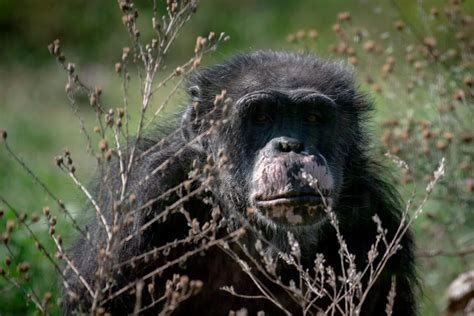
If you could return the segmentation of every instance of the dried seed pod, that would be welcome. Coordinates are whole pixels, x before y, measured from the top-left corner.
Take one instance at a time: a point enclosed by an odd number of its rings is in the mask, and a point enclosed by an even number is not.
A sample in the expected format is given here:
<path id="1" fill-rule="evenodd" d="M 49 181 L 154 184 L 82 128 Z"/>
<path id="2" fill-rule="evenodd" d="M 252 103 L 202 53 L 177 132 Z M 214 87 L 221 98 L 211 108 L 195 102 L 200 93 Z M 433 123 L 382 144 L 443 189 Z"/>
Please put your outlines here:
<path id="1" fill-rule="evenodd" d="M 351 17 L 351 13 L 349 12 L 340 12 L 342 13 L 338 13 L 337 18 L 338 20 L 342 22 L 345 21 L 350 21 Z"/>
<path id="2" fill-rule="evenodd" d="M 382 88 L 380 84 L 374 84 L 373 83 L 372 88 L 376 93 L 382 93 Z"/>
<path id="3" fill-rule="evenodd" d="M 35 223 L 39 221 L 39 217 L 40 218 L 38 213 L 34 212 L 31 215 L 31 222 Z"/>
<path id="4" fill-rule="evenodd" d="M 338 23 L 334 24 L 332 27 L 332 31 L 338 34 L 339 33 L 342 31 L 342 28 L 340 24 Z"/>
<path id="5" fill-rule="evenodd" d="M 348 58 L 348 63 L 352 65 L 356 65 L 358 64 L 358 60 L 357 57 L 353 56 L 352 56 Z"/>
<path id="6" fill-rule="evenodd" d="M 8 219 L 10 220 L 7 220 L 6 227 L 7 232 L 10 233 L 13 231 L 15 224 L 15 223 L 12 219 Z"/>
<path id="7" fill-rule="evenodd" d="M 287 42 L 292 43 L 294 43 L 296 40 L 296 36 L 293 34 L 288 34 L 286 38 Z"/>
<path id="8" fill-rule="evenodd" d="M 212 32 L 212 30 L 209 34 L 207 39 L 209 40 L 207 41 L 212 41 L 215 37 L 215 32 Z"/>
<path id="9" fill-rule="evenodd" d="M 375 50 L 375 46 L 376 46 L 374 41 L 370 40 L 369 40 L 365 42 L 363 46 L 365 50 L 369 52 L 373 52 Z"/>
<path id="10" fill-rule="evenodd" d="M 436 47 L 437 43 L 436 39 L 433 37 L 425 37 L 423 41 L 424 45 L 426 46 L 430 49 L 434 49 Z"/>
<path id="11" fill-rule="evenodd" d="M 50 292 L 46 292 L 43 297 L 43 300 L 45 304 L 49 304 L 52 298 L 52 294 Z"/>
<path id="12" fill-rule="evenodd" d="M 130 48 L 128 47 L 124 47 L 122 50 L 122 62 L 124 62 L 128 57 L 130 52 Z"/>
<path id="13" fill-rule="evenodd" d="M 401 31 L 405 28 L 405 23 L 403 21 L 399 20 L 398 20 L 394 22 L 394 26 L 396 30 Z"/>
<path id="14" fill-rule="evenodd" d="M 458 89 L 453 95 L 453 99 L 458 101 L 462 101 L 465 100 L 465 94 L 464 90 L 460 89 Z"/>
<path id="15" fill-rule="evenodd" d="M 50 214 L 50 208 L 48 207 L 44 207 L 43 209 L 43 213 L 48 217 Z"/>
<path id="16" fill-rule="evenodd" d="M 97 104 L 97 95 L 94 93 L 92 93 L 89 97 L 89 102 L 92 107 L 95 107 Z"/>
<path id="17" fill-rule="evenodd" d="M 120 74 L 122 70 L 122 63 L 118 62 L 116 63 L 115 64 L 115 71 L 116 73 Z"/>
<path id="18" fill-rule="evenodd" d="M 461 140 L 466 143 L 468 143 L 472 142 L 474 138 L 474 134 L 468 131 L 464 131 L 466 132 L 462 132 L 460 136 L 461 136 Z"/>
<path id="19" fill-rule="evenodd" d="M 448 144 L 443 140 L 438 140 L 436 144 L 436 148 L 441 151 L 443 151 L 447 148 Z"/>
<path id="20" fill-rule="evenodd" d="M 23 262 L 19 264 L 17 268 L 20 273 L 24 273 L 28 272 L 31 267 L 31 264 L 27 262 Z"/>
<path id="21" fill-rule="evenodd" d="M 104 152 L 105 151 L 108 149 L 108 143 L 106 139 L 101 139 L 99 142 L 99 149 Z"/>
<path id="22" fill-rule="evenodd" d="M 199 35 L 196 39 L 195 47 L 194 52 L 195 53 L 197 54 L 198 53 L 203 49 L 203 44 L 204 44 L 206 39 L 200 36 Z"/>
<path id="23" fill-rule="evenodd" d="M 473 78 L 471 75 L 467 75 L 463 78 L 463 82 L 466 86 L 471 87 L 473 86 L 474 79 Z"/>
<path id="24" fill-rule="evenodd" d="M 295 34 L 297 40 L 301 40 L 305 38 L 304 37 L 306 36 L 306 34 L 305 30 L 298 30 L 296 34 L 296 36 Z"/>

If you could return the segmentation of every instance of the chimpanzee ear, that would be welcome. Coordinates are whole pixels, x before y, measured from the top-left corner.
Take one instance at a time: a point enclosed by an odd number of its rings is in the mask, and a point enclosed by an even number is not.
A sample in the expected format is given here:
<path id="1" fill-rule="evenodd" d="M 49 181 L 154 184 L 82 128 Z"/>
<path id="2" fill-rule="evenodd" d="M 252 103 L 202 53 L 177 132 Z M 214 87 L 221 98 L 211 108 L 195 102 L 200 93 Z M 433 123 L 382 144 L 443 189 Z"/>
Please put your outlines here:
<path id="1" fill-rule="evenodd" d="M 186 143 L 193 143 L 189 145 L 198 151 L 204 151 L 202 144 L 196 137 L 198 136 L 199 124 L 197 121 L 199 106 L 201 99 L 201 90 L 197 84 L 188 88 L 189 101 L 190 101 L 182 117 L 182 135 Z"/>

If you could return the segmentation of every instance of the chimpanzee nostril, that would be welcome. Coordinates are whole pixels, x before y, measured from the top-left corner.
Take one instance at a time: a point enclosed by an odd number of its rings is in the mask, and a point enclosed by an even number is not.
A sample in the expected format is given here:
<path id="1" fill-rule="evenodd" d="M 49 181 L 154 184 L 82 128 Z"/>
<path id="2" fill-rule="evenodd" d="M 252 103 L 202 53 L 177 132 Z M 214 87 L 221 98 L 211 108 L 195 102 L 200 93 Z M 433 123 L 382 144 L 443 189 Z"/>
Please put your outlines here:
<path id="1" fill-rule="evenodd" d="M 303 143 L 295 139 L 286 137 L 279 137 L 274 140 L 276 145 L 275 147 L 278 151 L 287 153 L 292 152 L 299 153 L 303 151 L 304 149 Z"/>

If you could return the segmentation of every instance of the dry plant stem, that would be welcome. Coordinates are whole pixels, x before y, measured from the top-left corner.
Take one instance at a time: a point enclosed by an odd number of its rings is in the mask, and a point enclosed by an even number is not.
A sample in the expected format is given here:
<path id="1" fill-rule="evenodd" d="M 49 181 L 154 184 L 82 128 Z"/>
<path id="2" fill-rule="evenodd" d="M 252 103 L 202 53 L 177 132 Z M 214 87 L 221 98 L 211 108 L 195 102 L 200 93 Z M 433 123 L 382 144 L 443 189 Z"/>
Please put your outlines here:
<path id="1" fill-rule="evenodd" d="M 183 128 L 191 126 L 188 124 L 184 126 L 181 126 L 174 131 L 163 138 L 155 144 L 140 154 L 139 158 L 137 158 L 136 163 L 137 163 L 142 159 L 147 156 L 150 152 L 154 151 L 164 144 L 170 139 L 174 137 L 176 135 L 182 132 Z M 198 142 L 205 136 L 207 136 L 209 132 L 211 132 L 210 128 L 209 130 L 205 131 L 198 135 L 193 139 L 186 143 L 186 148 L 190 145 L 194 145 Z M 218 109 L 217 106 L 216 108 L 207 113 L 200 118 L 202 119 L 206 119 L 212 117 L 213 113 L 214 115 Z M 176 157 L 176 155 L 175 154 L 172 158 Z M 164 163 L 168 161 L 168 159 L 164 162 Z M 156 167 L 160 169 L 160 166 Z M 155 170 L 155 169 L 153 171 L 157 172 Z"/>
<path id="2" fill-rule="evenodd" d="M 411 20 L 404 15 L 402 10 L 400 6 L 397 4 L 396 0 L 390 0 L 391 5 L 397 10 L 402 19 L 407 25 L 410 31 L 414 36 L 417 42 L 419 43 L 423 43 L 423 36 L 416 29 L 411 22 Z M 443 60 L 439 60 L 435 63 L 430 63 L 435 66 L 437 65 L 441 65 L 445 69 L 447 74 L 451 73 L 449 71 L 450 67 Z M 430 57 L 436 58 L 430 50 L 427 52 L 432 56 Z"/>
<path id="3" fill-rule="evenodd" d="M 448 257 L 464 257 L 467 255 L 473 254 L 474 252 L 474 245 L 470 246 L 468 246 L 459 250 L 460 251 L 451 252 L 438 249 L 439 250 L 435 250 L 420 252 L 417 256 L 426 257 L 446 256 Z"/>
<path id="4" fill-rule="evenodd" d="M 93 248 L 93 244 L 88 235 L 80 226 L 65 206 L 63 202 L 53 193 L 43 181 L 39 179 L 33 171 L 24 163 L 22 159 L 17 156 L 10 147 L 6 139 L 4 139 L 4 144 L 6 149 L 9 154 L 31 177 L 46 193 L 49 197 L 55 201 L 58 206 L 66 215 L 71 221 L 73 228 L 77 230 L 86 240 Z"/>
<path id="5" fill-rule="evenodd" d="M 387 299 L 386 314 L 387 316 L 391 316 L 393 311 L 393 309 L 396 293 L 396 277 L 392 275 L 392 279 L 390 291 L 389 291 Z"/>
<path id="6" fill-rule="evenodd" d="M 219 244 L 219 243 L 232 241 L 238 238 L 242 235 L 241 231 L 237 230 L 222 238 L 209 241 L 208 243 L 201 246 L 193 250 L 187 252 L 178 258 L 171 261 L 169 261 L 165 264 L 157 268 L 151 272 L 145 275 L 140 279 L 144 281 L 151 278 L 161 273 L 167 269 L 175 265 L 185 261 L 191 257 L 214 246 Z M 102 301 L 104 304 L 113 299 L 124 293 L 134 287 L 139 280 L 129 284 L 118 290 L 112 294 Z"/>
<path id="7" fill-rule="evenodd" d="M 162 194 L 155 198 L 149 200 L 144 204 L 137 208 L 133 210 L 132 209 L 132 213 L 140 211 L 145 209 L 151 206 L 156 202 L 165 198 L 175 192 L 185 187 L 185 183 L 180 183 L 180 184 L 174 187 L 173 187 L 166 191 Z M 194 178 L 193 178 L 188 180 L 191 184 L 198 179 Z"/>
<path id="8" fill-rule="evenodd" d="M 247 259 L 251 261 L 254 265 L 266 278 L 266 279 L 275 284 L 283 288 L 283 289 L 288 295 L 295 303 L 300 303 L 297 299 L 293 294 L 295 293 L 294 292 L 290 290 L 280 282 L 275 280 L 273 277 L 268 274 L 265 268 L 261 267 L 261 263 L 260 265 L 255 258 L 249 253 L 247 248 L 238 241 L 236 243 L 244 254 L 246 255 Z M 247 229 L 251 229 L 251 225 L 246 225 L 245 228 Z M 260 239 L 265 241 L 270 246 L 270 242 L 265 240 L 264 238 L 260 238 Z M 229 248 L 230 249 L 222 249 L 226 251 L 232 252 L 233 251 Z M 234 256 L 239 256 L 234 252 L 233 252 Z"/>
<path id="9" fill-rule="evenodd" d="M 174 85 L 171 91 L 166 98 L 157 109 L 147 124 L 146 123 L 145 129 L 149 127 L 153 123 L 156 118 L 162 111 L 181 86 L 184 80 L 184 76 L 188 74 L 194 69 L 193 65 L 196 60 L 201 59 L 205 55 L 212 51 L 215 51 L 217 47 L 224 39 L 224 35 L 222 33 L 220 37 L 216 42 L 216 43 L 212 45 L 208 48 L 203 50 L 196 56 L 192 58 L 187 62 L 181 65 L 180 68 L 183 69 L 183 73 L 181 74 L 182 78 Z M 156 91 L 162 87 L 173 78 L 177 75 L 174 71 L 173 73 L 159 83 L 155 89 L 152 92 Z"/>
<path id="10" fill-rule="evenodd" d="M 142 225 L 137 231 L 129 235 L 122 240 L 122 243 L 129 241 L 149 228 L 155 223 L 164 218 L 171 212 L 176 211 L 177 208 L 182 204 L 203 191 L 203 187 L 199 187 L 189 193 L 185 196 L 179 199 L 174 203 L 166 208 L 156 216 Z"/>
<path id="11" fill-rule="evenodd" d="M 87 198 L 89 201 L 93 206 L 96 212 L 96 214 L 99 218 L 106 232 L 109 242 L 112 236 L 109 225 L 108 224 L 102 211 L 98 204 L 92 195 L 78 179 L 73 172 L 69 171 L 66 171 L 69 176 L 73 181 L 80 189 Z"/>
<path id="12" fill-rule="evenodd" d="M 353 314 L 352 308 L 354 305 L 352 300 L 353 300 L 354 293 L 350 293 L 355 290 L 355 286 L 357 282 L 345 282 L 349 279 L 346 273 L 346 265 L 345 261 L 347 261 L 348 267 L 349 268 L 355 267 L 354 257 L 349 251 L 346 243 L 340 231 L 339 226 L 338 220 L 335 213 L 333 211 L 331 205 L 329 205 L 327 200 L 319 187 L 317 179 L 312 178 L 311 175 L 306 175 L 309 179 L 309 185 L 315 189 L 321 197 L 323 203 L 324 209 L 330 220 L 331 224 L 336 231 L 336 235 L 340 248 L 338 252 L 339 253 L 342 277 L 344 281 L 344 286 L 341 288 L 337 297 L 344 298 L 345 308 L 346 312 L 349 307 L 349 315 Z M 338 306 L 339 299 L 334 300 L 330 307 L 334 306 Z"/>
<path id="13" fill-rule="evenodd" d="M 29 292 L 23 288 L 20 284 L 13 279 L 8 277 L 4 275 L 5 280 L 23 292 L 23 293 L 27 299 L 32 301 L 41 312 L 42 314 L 47 315 L 49 314 L 45 306 L 42 305 L 38 295 L 32 287 Z M 38 249 L 48 260 L 52 264 L 55 269 L 61 276 L 65 280 L 62 270 L 55 261 L 45 249 L 36 235 L 31 229 L 28 223 L 24 222 L 23 224 L 26 228 L 29 234 L 38 245 Z M 4 197 L 0 195 L 0 201 L 11 210 L 17 219 L 20 219 L 20 214 Z M 12 258 L 16 258 L 13 252 L 7 244 L 5 245 Z"/>
<path id="14" fill-rule="evenodd" d="M 24 222 L 23 224 L 26 228 L 28 232 L 28 233 L 38 245 L 38 249 L 48 260 L 59 274 L 62 277 L 63 281 L 66 281 L 62 268 L 60 267 L 59 266 L 55 260 L 48 252 L 40 241 L 39 239 L 33 231 L 28 223 Z M 20 214 L 4 197 L 0 195 L 0 201 L 12 211 L 17 219 L 20 219 Z M 13 257 L 13 253 L 10 248 L 6 245 L 8 250 Z M 57 250 L 60 251 L 60 248 L 57 247 Z M 68 286 L 65 287 L 68 288 Z"/>
<path id="15" fill-rule="evenodd" d="M 173 305 L 175 306 L 169 306 L 167 302 L 167 305 L 166 303 L 162 310 L 159 314 L 160 316 L 169 315 L 173 312 L 176 306 L 179 306 L 179 304 L 194 295 L 191 291 L 190 291 L 185 294 L 187 295 L 180 295 L 175 304 Z M 154 302 L 141 309 L 140 312 L 147 310 L 151 308 L 157 304 L 157 302 Z"/>
<path id="16" fill-rule="evenodd" d="M 434 186 L 444 174 L 444 170 L 445 162 L 443 157 L 438 168 L 434 174 L 434 179 L 428 184 L 424 198 L 420 205 L 415 212 L 413 217 L 408 222 L 406 219 L 411 202 L 408 203 L 405 211 L 402 216 L 399 226 L 389 244 L 387 241 L 383 230 L 380 226 L 380 235 L 386 246 L 386 250 L 382 257 L 382 259 L 375 268 L 370 264 L 367 266 L 360 276 L 361 279 L 366 273 L 370 266 L 370 272 L 369 281 L 356 307 L 353 301 L 355 287 L 357 282 L 348 285 L 345 283 L 341 289 L 345 290 L 337 295 L 338 299 L 334 299 L 328 310 L 334 307 L 338 308 L 338 303 L 342 297 L 345 299 L 345 309 L 350 315 L 360 313 L 361 308 L 370 290 L 380 275 L 389 259 L 394 255 L 399 248 L 400 240 L 406 232 L 413 221 L 422 211 L 422 209 L 428 200 L 433 190 Z M 326 212 L 330 218 L 330 222 L 336 230 L 336 235 L 341 246 L 339 253 L 341 257 L 341 267 L 343 275 L 343 280 L 347 280 L 345 272 L 345 260 L 347 260 L 349 267 L 353 266 L 353 256 L 349 253 L 343 238 L 339 230 L 337 218 L 323 197 L 323 202 Z M 409 170 L 408 165 L 402 160 L 391 155 L 389 157 L 401 168 Z M 307 175 L 309 184 L 318 191 L 318 193 L 322 196 L 316 180 Z M 297 267 L 296 263 L 293 264 Z"/>
<path id="17" fill-rule="evenodd" d="M 79 109 L 76 103 L 75 98 L 70 95 L 68 92 L 67 97 L 70 103 L 71 108 L 74 116 L 75 116 L 79 123 L 79 127 L 82 133 L 86 139 L 87 148 L 87 152 L 92 156 L 96 155 L 95 154 L 93 149 L 92 142 L 91 138 L 85 127 L 85 123 L 83 118 L 81 117 L 79 113 Z"/>
<path id="18" fill-rule="evenodd" d="M 184 151 L 188 149 L 190 146 L 198 144 L 204 137 L 205 136 L 209 136 L 211 132 L 212 134 L 213 128 L 212 126 L 210 129 L 198 135 L 193 139 L 191 141 L 187 142 L 185 146 L 182 147 L 178 150 L 170 157 L 164 161 L 158 166 L 154 169 L 145 177 L 138 183 L 138 186 L 141 186 L 153 176 L 157 174 L 158 172 L 162 170 L 174 159 L 184 153 Z"/>
<path id="19" fill-rule="evenodd" d="M 127 174 L 125 174 L 123 153 L 120 144 L 119 135 L 120 131 L 119 129 L 114 127 L 113 130 L 115 145 L 117 149 L 117 153 L 119 157 L 119 163 L 121 182 L 121 186 L 120 201 L 123 201 L 125 197 L 126 191 L 127 178 Z"/>
<path id="20" fill-rule="evenodd" d="M 128 60 L 126 60 L 122 62 L 122 83 L 123 99 L 125 123 L 125 134 L 126 148 L 129 148 L 130 144 L 130 135 L 129 122 L 130 118 L 129 109 L 129 96 L 128 85 L 129 81 L 128 78 Z"/>
<path id="21" fill-rule="evenodd" d="M 250 268 L 247 263 L 240 259 L 235 258 L 241 267 L 244 272 L 250 277 L 253 282 L 264 296 L 283 311 L 286 315 L 291 315 L 291 313 L 284 308 L 278 301 L 276 297 L 271 293 L 271 291 L 266 288 L 262 282 L 251 273 Z"/>
<path id="22" fill-rule="evenodd" d="M 166 296 L 164 294 L 163 296 L 157 299 L 154 299 L 152 303 L 146 306 L 145 306 L 139 310 L 135 313 L 133 314 L 138 315 L 143 312 L 152 308 L 158 304 L 162 302 L 166 299 Z"/>
<path id="23" fill-rule="evenodd" d="M 244 261 L 235 253 L 229 250 L 228 246 L 224 245 L 219 245 L 219 248 L 225 252 L 238 263 L 242 270 L 244 272 L 248 275 L 254 284 L 263 295 L 265 299 L 269 300 L 276 306 L 282 310 L 287 316 L 292 314 L 284 308 L 278 301 L 276 298 L 268 288 L 252 273 L 250 268 L 248 264 Z"/>
<path id="24" fill-rule="evenodd" d="M 132 36 L 136 44 L 135 46 L 139 48 L 140 52 L 146 72 L 142 95 L 142 105 L 140 111 L 139 120 L 137 128 L 135 142 L 131 149 L 129 160 L 127 167 L 127 174 L 130 174 L 134 162 L 136 149 L 142 134 L 144 123 L 145 114 L 149 105 L 149 103 L 153 94 L 152 88 L 155 77 L 160 67 L 163 58 L 179 31 L 189 19 L 192 12 L 188 12 L 190 2 L 175 16 L 170 15 L 170 21 L 167 29 L 160 44 L 160 49 L 156 58 L 151 57 L 152 62 L 150 63 L 146 60 L 144 51 L 134 36 Z M 189 14 L 186 19 L 180 22 L 180 17 L 185 12 Z M 170 36 L 169 32 L 175 32 Z M 178 21 L 177 25 L 174 24 Z"/>
<path id="25" fill-rule="evenodd" d="M 118 269 L 123 267 L 127 265 L 131 265 L 135 264 L 135 262 L 160 253 L 167 249 L 174 248 L 180 245 L 184 245 L 189 244 L 192 242 L 196 242 L 208 237 L 208 233 L 211 233 L 216 228 L 211 225 L 206 229 L 202 231 L 198 234 L 187 237 L 182 239 L 167 243 L 164 245 L 159 247 L 143 253 L 125 261 L 119 263 L 114 266 L 113 269 Z"/>
<path id="26" fill-rule="evenodd" d="M 136 297 L 134 309 L 133 315 L 138 315 L 141 309 L 142 299 L 143 290 L 144 286 L 145 285 L 143 281 L 141 282 L 137 282 L 135 291 L 136 293 Z"/>
<path id="27" fill-rule="evenodd" d="M 201 137 L 196 137 L 196 138 L 189 142 L 184 146 L 175 152 L 171 157 L 167 159 L 154 169 L 138 183 L 138 186 L 141 186 L 151 178 L 151 176 L 152 176 L 156 175 L 159 171 L 163 170 L 173 159 L 180 156 L 189 146 L 194 144 L 198 142 L 197 138 L 201 139 L 199 138 Z"/>
<path id="28" fill-rule="evenodd" d="M 153 93 L 154 93 L 165 86 L 166 86 L 166 84 L 179 75 L 175 71 L 171 73 L 168 76 L 158 83 L 154 89 L 153 88 Z M 186 71 L 184 72 L 183 73 L 183 74 L 187 74 L 190 72 L 188 71 L 192 69 L 191 67 L 194 61 L 195 61 L 195 56 L 188 61 L 177 68 L 181 68 Z"/>
<path id="29" fill-rule="evenodd" d="M 181 85 L 184 80 L 182 77 L 173 87 L 172 89 L 167 95 L 165 99 L 161 104 L 157 110 L 155 112 L 149 121 L 145 126 L 145 130 L 146 129 L 153 123 L 156 118 L 162 111 L 172 98 L 181 86 Z"/>
<path id="30" fill-rule="evenodd" d="M 58 250 L 61 254 L 62 256 L 62 260 L 64 260 L 69 268 L 74 272 L 79 279 L 82 284 L 86 289 L 91 296 L 92 297 L 94 297 L 94 292 L 92 288 L 88 283 L 74 264 L 68 257 L 63 250 L 61 245 L 57 239 L 57 238 L 53 236 L 53 240 Z"/>
<path id="31" fill-rule="evenodd" d="M 73 111 L 74 116 L 78 119 L 81 131 L 86 138 L 88 149 L 87 151 L 93 156 L 95 155 L 92 144 L 92 139 L 90 135 L 85 127 L 85 123 L 83 118 L 79 114 L 79 107 L 78 107 L 72 91 L 67 91 L 67 96 Z M 95 94 L 94 90 L 81 81 L 79 76 L 69 71 L 65 61 L 61 61 L 60 63 L 63 68 L 68 74 L 68 84 L 72 87 L 76 87 L 85 91 L 88 97 L 90 97 Z M 100 133 L 103 139 L 105 136 L 105 129 L 102 121 L 100 117 L 100 114 L 105 112 L 100 102 L 100 98 L 97 98 L 97 102 L 95 110 L 97 118 L 97 121 L 100 126 Z"/>
<path id="32" fill-rule="evenodd" d="M 162 302 L 166 299 L 168 299 L 166 292 L 165 292 L 163 296 L 162 296 L 157 299 L 153 299 L 153 302 L 146 306 L 145 306 L 136 312 L 135 311 L 135 315 L 137 315 L 153 307 Z M 175 309 L 170 307 L 168 302 L 165 302 L 165 304 L 162 309 L 158 315 L 170 315 L 173 311 Z M 194 295 L 191 291 L 188 291 L 185 296 L 181 294 L 177 300 L 174 305 L 174 307 L 179 305 L 182 302 Z"/>
<path id="33" fill-rule="evenodd" d="M 367 296 L 369 291 L 375 283 L 378 278 L 385 267 L 390 257 L 394 255 L 398 249 L 401 240 L 413 222 L 422 212 L 424 206 L 433 192 L 433 188 L 444 175 L 445 165 L 445 160 L 446 159 L 442 158 L 439 165 L 438 169 L 434 173 L 434 179 L 430 182 L 428 184 L 426 188 L 426 192 L 424 197 L 420 204 L 415 211 L 412 217 L 407 221 L 406 220 L 409 205 L 407 205 L 406 211 L 403 213 L 400 225 L 397 231 L 391 241 L 383 256 L 381 262 L 377 266 L 375 270 L 374 275 L 370 279 L 366 289 L 363 294 L 357 307 L 357 311 L 361 311 L 362 304 L 365 300 Z"/>
<path id="34" fill-rule="evenodd" d="M 266 296 L 262 295 L 246 295 L 237 293 L 233 287 L 234 286 L 226 286 L 219 288 L 222 290 L 229 293 L 234 296 L 247 299 L 263 299 L 268 300 L 268 298 Z"/>
<path id="35" fill-rule="evenodd" d="M 331 297 L 331 293 L 328 292 L 324 286 L 324 282 L 322 282 L 319 290 L 313 286 L 317 280 L 317 275 L 313 280 L 306 270 L 303 270 L 302 265 L 298 263 L 291 257 L 293 259 L 287 258 L 286 263 L 291 265 L 297 270 L 300 275 L 300 278 L 304 279 L 305 284 L 309 290 L 304 297 L 300 295 L 303 302 L 299 301 L 295 301 L 302 305 L 304 315 L 308 313 L 310 308 L 316 307 L 314 305 L 317 300 L 325 296 Z M 335 308 L 339 308 L 338 303 L 343 299 L 345 294 L 344 287 L 341 287 L 337 293 L 335 292 L 331 300 L 331 305 L 327 308 L 326 314 L 331 310 Z M 313 300 L 309 300 L 307 296 L 312 293 L 316 296 Z M 300 289 L 303 289 L 303 286 L 300 286 Z"/>
<path id="36" fill-rule="evenodd" d="M 120 249 L 116 246 L 121 245 L 117 242 L 118 232 L 112 230 L 111 237 L 108 241 L 105 248 L 105 256 L 102 258 L 99 257 L 98 264 L 98 273 L 96 279 L 96 283 L 100 286 L 96 286 L 96 290 L 93 297 L 92 307 L 92 311 L 94 311 L 100 303 L 103 296 L 103 291 L 100 289 L 109 288 L 113 286 L 113 281 L 108 276 L 112 271 L 112 261 L 108 258 L 108 254 L 113 253 L 114 249 Z M 113 219 L 113 223 L 111 227 L 117 227 L 119 218 L 119 213 L 114 206 L 112 209 Z"/>
<path id="37" fill-rule="evenodd" d="M 16 280 L 5 275 L 3 275 L 3 278 L 14 287 L 21 291 L 27 301 L 32 301 L 35 305 L 40 311 L 43 315 L 49 315 L 49 313 L 46 309 L 40 302 L 41 301 L 37 294 L 36 294 L 32 288 L 30 291 L 25 290 Z"/>

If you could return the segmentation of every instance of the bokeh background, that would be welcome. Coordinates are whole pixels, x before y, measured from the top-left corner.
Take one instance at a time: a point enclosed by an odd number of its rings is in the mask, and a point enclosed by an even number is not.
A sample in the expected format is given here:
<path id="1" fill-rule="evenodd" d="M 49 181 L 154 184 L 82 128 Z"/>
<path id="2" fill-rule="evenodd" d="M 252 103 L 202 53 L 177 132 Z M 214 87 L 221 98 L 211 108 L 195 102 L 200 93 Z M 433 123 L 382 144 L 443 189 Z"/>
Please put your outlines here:
<path id="1" fill-rule="evenodd" d="M 201 1 L 196 15 L 185 27 L 168 57 L 169 72 L 192 55 L 196 36 L 224 32 L 230 36 L 230 40 L 202 61 L 204 65 L 214 63 L 239 52 L 265 48 L 309 51 L 326 57 L 343 59 L 353 64 L 362 89 L 367 91 L 377 106 L 372 127 L 375 153 L 382 161 L 385 150 L 407 159 L 415 173 L 407 175 L 394 168 L 394 176 L 405 199 L 409 198 L 415 185 L 422 194 L 428 178 L 442 156 L 449 156 L 447 172 L 449 176 L 415 224 L 414 229 L 419 248 L 419 271 L 422 288 L 419 297 L 421 315 L 440 314 L 446 307 L 445 292 L 450 282 L 462 272 L 474 268 L 473 250 L 459 256 L 459 252 L 474 245 L 474 215 L 472 189 L 473 174 L 471 160 L 474 154 L 469 134 L 473 130 L 472 77 L 469 85 L 469 75 L 472 71 L 474 1 L 410 0 L 282 0 L 270 1 L 248 0 Z M 57 38 L 61 39 L 62 48 L 68 59 L 74 62 L 82 79 L 90 85 L 103 87 L 105 104 L 120 105 L 122 96 L 120 79 L 113 70 L 120 58 L 123 46 L 130 46 L 129 36 L 122 23 L 120 10 L 114 1 L 54 0 L 0 0 L 0 129 L 7 130 L 9 143 L 35 173 L 73 210 L 78 219 L 82 218 L 84 200 L 71 182 L 55 167 L 53 158 L 67 148 L 72 152 L 82 179 L 94 179 L 94 161 L 86 152 L 86 142 L 64 91 L 67 75 L 48 52 L 47 45 Z M 53 204 L 31 176 L 27 175 L 0 146 L 0 193 L 22 211 L 41 213 L 41 207 Z M 22 280 L 25 287 L 35 287 L 40 293 L 51 291 L 54 301 L 58 296 L 58 281 L 52 268 L 36 249 L 30 237 L 15 228 L 7 247 L 0 248 L 0 267 L 5 267 L 4 257 L 12 250 L 20 261 L 31 263 L 31 280 Z M 10 283 L 0 278 L 0 315 L 17 315 L 34 313 L 34 306 L 25 304 L 24 294 Z M 426 38 L 436 38 L 435 45 L 443 55 L 454 47 L 464 57 L 445 61 L 414 56 L 422 64 L 417 64 L 407 57 L 406 47 L 419 44 L 431 47 Z M 135 1 L 140 11 L 139 23 L 144 41 L 151 38 L 151 1 Z M 86 128 L 92 130 L 94 113 L 85 97 L 78 99 L 79 109 L 86 122 Z M 343 29 L 351 42 L 360 34 L 359 45 L 355 52 L 341 46 L 341 35 L 335 24 Z M 427 87 L 436 87 L 442 78 L 446 94 L 430 91 L 413 79 L 412 73 L 420 73 L 417 67 L 426 73 L 421 76 Z M 452 100 L 456 110 L 455 119 L 447 118 L 439 108 L 444 105 L 449 109 L 451 104 L 443 100 Z M 0 222 L 0 233 L 4 233 L 7 221 L 11 216 L 7 207 L 0 205 L 4 213 Z M 39 222 L 33 228 L 48 245 L 47 228 Z M 58 228 L 64 231 L 66 242 L 74 236 L 65 220 Z M 139 99 L 138 79 L 132 77 L 131 96 Z M 397 21 L 402 21 L 409 30 L 402 36 L 397 35 Z M 458 7 L 459 21 L 448 14 L 445 8 Z M 173 111 L 185 101 L 183 93 L 176 95 Z M 419 145 L 430 144 L 430 154 L 418 153 Z M 387 63 L 396 65 L 394 71 L 382 69 Z M 413 82 L 414 95 L 405 84 Z M 369 40 L 374 42 L 376 54 L 371 51 Z M 340 12 L 351 12 L 347 21 Z M 454 191 L 448 181 L 459 183 Z M 458 38 L 459 29 L 464 30 L 464 38 Z M 471 17 L 466 27 L 462 18 Z M 450 97 L 461 90 L 465 95 Z M 429 128 L 423 127 L 423 119 Z"/>

